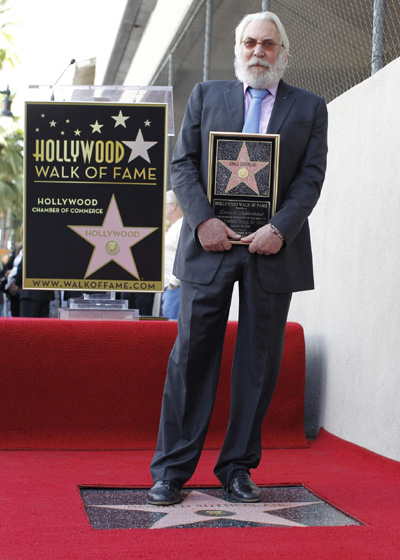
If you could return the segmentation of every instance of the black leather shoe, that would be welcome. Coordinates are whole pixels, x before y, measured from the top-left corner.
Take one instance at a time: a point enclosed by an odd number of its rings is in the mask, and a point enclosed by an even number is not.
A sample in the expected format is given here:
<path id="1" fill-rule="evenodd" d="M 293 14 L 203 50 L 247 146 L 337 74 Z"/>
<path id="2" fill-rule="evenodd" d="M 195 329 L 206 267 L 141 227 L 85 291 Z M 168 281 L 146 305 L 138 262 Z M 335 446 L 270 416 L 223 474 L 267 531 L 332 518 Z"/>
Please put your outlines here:
<path id="1" fill-rule="evenodd" d="M 259 502 L 261 499 L 261 491 L 255 483 L 251 479 L 249 473 L 245 470 L 236 470 L 233 474 L 230 484 L 224 488 L 224 492 L 223 497 L 230 501 L 249 503 L 254 502 Z"/>
<path id="2" fill-rule="evenodd" d="M 155 483 L 153 487 L 149 490 L 147 494 L 146 501 L 148 504 L 155 505 L 166 506 L 175 504 L 180 502 L 181 500 L 180 488 L 177 484 L 171 481 L 167 480 L 160 480 Z"/>

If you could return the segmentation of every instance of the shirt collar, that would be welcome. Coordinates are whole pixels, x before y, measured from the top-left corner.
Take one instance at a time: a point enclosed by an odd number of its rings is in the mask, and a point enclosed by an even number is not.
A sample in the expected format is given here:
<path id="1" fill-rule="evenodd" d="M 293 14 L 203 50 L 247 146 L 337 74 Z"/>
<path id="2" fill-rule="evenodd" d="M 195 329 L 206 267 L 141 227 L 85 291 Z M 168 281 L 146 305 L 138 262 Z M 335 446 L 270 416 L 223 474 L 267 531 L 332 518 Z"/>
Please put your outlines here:
<path id="1" fill-rule="evenodd" d="M 277 82 L 268 87 L 268 89 L 271 95 L 275 98 L 276 98 L 277 90 L 279 85 L 279 81 Z M 249 84 L 248 84 L 244 82 L 243 84 L 244 86 L 244 93 L 246 93 L 247 89 L 250 87 Z"/>

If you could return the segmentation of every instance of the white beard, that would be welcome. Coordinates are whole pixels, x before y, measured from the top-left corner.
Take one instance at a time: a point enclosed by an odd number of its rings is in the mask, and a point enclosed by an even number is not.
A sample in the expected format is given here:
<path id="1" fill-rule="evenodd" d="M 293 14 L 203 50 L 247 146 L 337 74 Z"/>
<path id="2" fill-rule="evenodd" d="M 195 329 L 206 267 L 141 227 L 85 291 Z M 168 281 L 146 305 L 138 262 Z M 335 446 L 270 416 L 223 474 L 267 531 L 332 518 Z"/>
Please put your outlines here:
<path id="1" fill-rule="evenodd" d="M 254 56 L 247 62 L 244 61 L 241 53 L 235 57 L 234 65 L 236 77 L 241 81 L 246 83 L 251 87 L 257 89 L 267 89 L 273 84 L 277 82 L 283 77 L 286 67 L 286 55 L 285 51 L 282 51 L 273 65 L 270 64 L 266 61 Z M 262 65 L 264 68 L 255 67 L 255 65 Z"/>

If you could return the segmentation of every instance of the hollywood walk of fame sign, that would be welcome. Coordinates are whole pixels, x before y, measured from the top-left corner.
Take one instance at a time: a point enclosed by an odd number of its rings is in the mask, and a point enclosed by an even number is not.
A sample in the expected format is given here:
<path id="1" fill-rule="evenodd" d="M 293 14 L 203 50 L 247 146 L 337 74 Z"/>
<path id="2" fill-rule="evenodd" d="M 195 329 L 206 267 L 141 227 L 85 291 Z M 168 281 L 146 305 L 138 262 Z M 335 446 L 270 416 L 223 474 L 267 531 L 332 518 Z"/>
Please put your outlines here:
<path id="1" fill-rule="evenodd" d="M 274 214 L 276 209 L 278 183 L 279 149 L 280 136 L 276 134 L 263 135 L 257 134 L 229 133 L 210 132 L 208 196 L 216 217 L 225 222 L 230 228 L 243 237 L 252 233 L 267 223 Z"/>
<path id="2" fill-rule="evenodd" d="M 24 287 L 28 289 L 41 289 L 95 291 L 131 291 L 154 292 L 163 290 L 164 209 L 167 123 L 167 104 L 154 104 L 26 102 L 24 210 Z"/>

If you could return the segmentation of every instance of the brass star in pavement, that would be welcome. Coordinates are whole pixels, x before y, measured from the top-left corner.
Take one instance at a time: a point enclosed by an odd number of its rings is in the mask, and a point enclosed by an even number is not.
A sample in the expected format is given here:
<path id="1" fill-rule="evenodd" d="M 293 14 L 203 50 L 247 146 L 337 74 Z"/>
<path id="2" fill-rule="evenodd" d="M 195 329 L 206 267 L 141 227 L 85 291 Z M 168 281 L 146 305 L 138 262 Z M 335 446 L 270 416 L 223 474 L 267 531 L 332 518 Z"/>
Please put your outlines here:
<path id="1" fill-rule="evenodd" d="M 192 524 L 199 524 L 208 522 L 212 519 L 228 518 L 233 520 L 252 523 L 258 523 L 262 525 L 271 525 L 291 527 L 305 527 L 305 525 L 285 519 L 271 513 L 286 509 L 303 507 L 309 505 L 323 503 L 319 501 L 313 502 L 292 502 L 272 503 L 268 502 L 250 503 L 233 503 L 206 493 L 192 490 L 181 503 L 171 506 L 160 506 L 128 504 L 114 505 L 91 505 L 86 507 L 103 508 L 118 510 L 125 510 L 165 514 L 162 518 L 154 522 L 149 529 L 159 529 Z"/>
<path id="2" fill-rule="evenodd" d="M 240 152 L 236 160 L 219 160 L 231 173 L 230 178 L 225 190 L 226 194 L 235 187 L 242 183 L 244 183 L 259 196 L 259 191 L 255 177 L 255 173 L 267 166 L 269 162 L 252 161 L 250 160 L 246 144 L 246 142 L 243 142 Z"/>
<path id="3" fill-rule="evenodd" d="M 130 248 L 158 229 L 157 227 L 124 227 L 114 195 L 111 200 L 104 220 L 102 226 L 69 226 L 72 230 L 94 246 L 94 249 L 84 278 L 86 278 L 111 261 L 115 262 L 139 280 L 139 274 Z"/>

